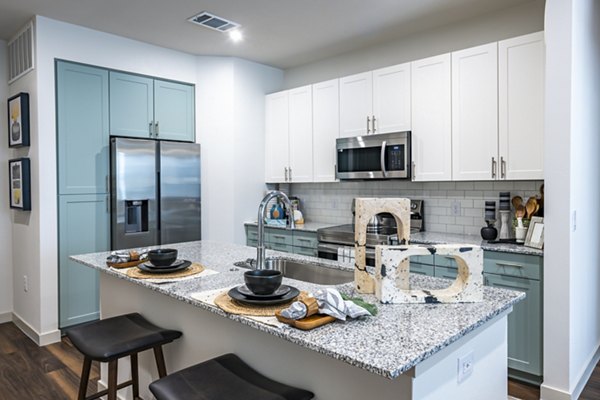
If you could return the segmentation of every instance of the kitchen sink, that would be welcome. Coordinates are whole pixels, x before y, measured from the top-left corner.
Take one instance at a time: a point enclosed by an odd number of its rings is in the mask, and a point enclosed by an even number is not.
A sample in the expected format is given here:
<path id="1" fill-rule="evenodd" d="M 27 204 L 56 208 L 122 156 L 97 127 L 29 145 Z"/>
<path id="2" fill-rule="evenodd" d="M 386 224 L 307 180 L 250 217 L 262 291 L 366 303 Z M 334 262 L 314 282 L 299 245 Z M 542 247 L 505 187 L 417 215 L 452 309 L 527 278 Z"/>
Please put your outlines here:
<path id="1" fill-rule="evenodd" d="M 285 277 L 311 283 L 327 285 L 334 285 L 346 283 L 353 281 L 354 277 L 353 271 L 336 269 L 312 263 L 282 258 L 269 258 L 265 260 L 265 268 L 281 271 Z M 244 261 L 234 263 L 239 267 L 253 269 L 255 265 L 255 259 L 251 259 Z"/>

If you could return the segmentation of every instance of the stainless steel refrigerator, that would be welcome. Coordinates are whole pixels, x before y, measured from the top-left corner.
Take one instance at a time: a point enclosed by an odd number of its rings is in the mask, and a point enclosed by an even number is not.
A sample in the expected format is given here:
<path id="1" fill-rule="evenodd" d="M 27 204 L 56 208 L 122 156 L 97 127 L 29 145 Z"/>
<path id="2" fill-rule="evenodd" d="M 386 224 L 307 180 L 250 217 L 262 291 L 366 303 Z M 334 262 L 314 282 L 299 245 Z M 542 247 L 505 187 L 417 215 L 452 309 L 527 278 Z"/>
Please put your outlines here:
<path id="1" fill-rule="evenodd" d="M 200 144 L 112 137 L 111 142 L 111 246 L 113 250 L 197 240 L 201 240 L 201 215 Z"/>

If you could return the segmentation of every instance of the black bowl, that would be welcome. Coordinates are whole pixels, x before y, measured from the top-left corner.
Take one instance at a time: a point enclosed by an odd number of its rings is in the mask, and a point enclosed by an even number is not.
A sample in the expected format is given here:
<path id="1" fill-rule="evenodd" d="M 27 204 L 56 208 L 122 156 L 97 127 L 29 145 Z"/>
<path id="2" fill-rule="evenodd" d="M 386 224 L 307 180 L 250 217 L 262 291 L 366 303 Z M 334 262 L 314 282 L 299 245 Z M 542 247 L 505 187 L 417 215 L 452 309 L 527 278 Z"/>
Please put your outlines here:
<path id="1" fill-rule="evenodd" d="M 158 266 L 168 266 L 172 264 L 176 261 L 178 253 L 177 249 L 155 249 L 157 250 L 152 250 L 148 252 L 148 259 L 153 265 Z"/>
<path id="2" fill-rule="evenodd" d="M 252 270 L 244 273 L 244 280 L 249 290 L 258 295 L 266 295 L 274 293 L 280 286 L 282 281 L 282 275 L 281 271 L 273 270 Z"/>

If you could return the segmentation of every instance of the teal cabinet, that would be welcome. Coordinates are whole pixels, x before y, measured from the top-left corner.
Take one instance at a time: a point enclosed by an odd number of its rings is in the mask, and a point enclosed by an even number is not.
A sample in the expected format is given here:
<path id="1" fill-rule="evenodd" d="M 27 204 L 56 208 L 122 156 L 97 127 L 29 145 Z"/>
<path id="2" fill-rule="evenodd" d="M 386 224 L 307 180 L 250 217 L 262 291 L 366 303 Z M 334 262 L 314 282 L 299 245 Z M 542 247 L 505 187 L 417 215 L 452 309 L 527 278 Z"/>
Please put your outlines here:
<path id="1" fill-rule="evenodd" d="M 185 84 L 161 80 L 139 75 L 110 71 L 110 135 L 117 136 L 160 139 L 195 142 L 194 94 L 194 86 Z"/>
<path id="2" fill-rule="evenodd" d="M 194 129 L 195 125 L 194 110 L 194 86 L 178 83 L 160 80 L 154 80 L 154 94 L 155 106 L 154 117 L 156 125 L 155 128 L 155 137 L 159 139 L 182 141 L 189 141 L 193 142 L 195 140 Z"/>
<path id="3" fill-rule="evenodd" d="M 444 266 L 438 266 L 436 263 L 435 268 L 434 276 L 437 277 L 449 279 L 456 279 L 457 273 L 457 268 L 446 267 Z M 436 259 L 437 261 L 437 257 L 436 255 Z"/>
<path id="4" fill-rule="evenodd" d="M 66 62 L 58 61 L 56 65 L 57 83 L 57 143 L 58 191 L 59 195 L 80 194 L 108 193 L 109 157 L 109 92 L 108 71 L 104 69 Z"/>
<path id="5" fill-rule="evenodd" d="M 434 266 L 432 265 L 418 263 L 411 261 L 410 264 L 410 272 L 413 273 L 417 274 L 430 276 L 434 276 Z"/>
<path id="6" fill-rule="evenodd" d="M 265 247 L 269 249 L 290 253 L 315 257 L 318 257 L 318 242 L 316 232 L 312 232 L 265 227 Z M 246 245 L 250 247 L 256 247 L 258 243 L 257 227 L 253 225 L 245 225 L 246 235 Z"/>
<path id="7" fill-rule="evenodd" d="M 151 78 L 130 74 L 110 71 L 110 135 L 144 138 L 152 138 L 154 130 L 154 80 Z"/>
<path id="8" fill-rule="evenodd" d="M 109 250 L 109 223 L 108 194 L 102 195 L 67 195 L 59 196 L 59 291 L 60 295 L 59 314 L 59 322 L 61 328 L 70 326 L 99 318 L 99 303 L 98 272 L 69 260 L 69 256 L 79 254 Z"/>

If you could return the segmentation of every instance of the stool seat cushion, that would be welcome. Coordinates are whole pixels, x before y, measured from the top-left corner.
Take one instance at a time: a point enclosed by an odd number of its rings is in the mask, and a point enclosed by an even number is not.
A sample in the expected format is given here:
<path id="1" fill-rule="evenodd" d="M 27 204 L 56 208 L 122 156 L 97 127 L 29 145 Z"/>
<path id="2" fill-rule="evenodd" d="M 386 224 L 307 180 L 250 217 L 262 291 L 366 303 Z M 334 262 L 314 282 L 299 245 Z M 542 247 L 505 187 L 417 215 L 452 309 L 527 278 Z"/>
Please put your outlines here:
<path id="1" fill-rule="evenodd" d="M 164 329 L 154 325 L 137 313 L 133 313 L 84 324 L 68 329 L 66 333 L 73 344 L 83 355 L 97 361 L 103 362 L 122 357 L 174 341 L 183 335 L 179 331 Z"/>
<path id="2" fill-rule="evenodd" d="M 221 356 L 176 372 L 150 384 L 150 390 L 158 400 L 294 400 L 309 400 L 315 396 L 310 392 L 286 385 L 272 380 L 262 375 L 250 367 L 234 354 L 226 354 Z"/>

